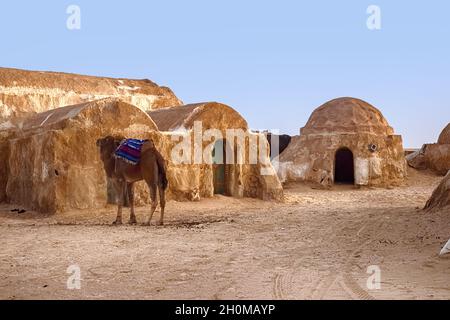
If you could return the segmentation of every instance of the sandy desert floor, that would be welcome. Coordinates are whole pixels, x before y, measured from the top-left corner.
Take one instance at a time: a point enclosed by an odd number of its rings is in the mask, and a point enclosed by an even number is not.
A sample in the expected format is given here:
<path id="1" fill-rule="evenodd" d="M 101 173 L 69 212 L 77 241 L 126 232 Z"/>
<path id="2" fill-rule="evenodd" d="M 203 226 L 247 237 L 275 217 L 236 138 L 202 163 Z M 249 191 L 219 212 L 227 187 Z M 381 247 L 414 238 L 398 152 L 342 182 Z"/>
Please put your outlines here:
<path id="1" fill-rule="evenodd" d="M 168 202 L 165 226 L 110 226 L 115 216 L 115 207 L 97 211 L 70 212 L 62 215 L 46 216 L 31 212 L 19 214 L 10 211 L 16 207 L 9 205 L 0 205 L 0 231 L 2 243 L 0 251 L 0 299 L 280 299 L 450 299 L 450 259 L 439 258 L 437 253 L 450 236 L 450 210 L 428 213 L 421 210 L 440 178 L 428 173 L 421 173 L 411 170 L 407 186 L 391 189 L 355 189 L 349 186 L 339 186 L 331 190 L 315 190 L 303 185 L 290 185 L 285 189 L 286 201 L 282 204 L 249 199 L 218 197 L 194 203 Z M 82 278 L 80 290 L 67 290 L 68 267 L 74 264 L 79 266 Z M 379 266 L 381 273 L 381 289 L 368 289 L 366 284 L 369 276 L 366 269 L 372 265 Z M 148 208 L 138 208 L 138 218 L 142 223 Z"/>

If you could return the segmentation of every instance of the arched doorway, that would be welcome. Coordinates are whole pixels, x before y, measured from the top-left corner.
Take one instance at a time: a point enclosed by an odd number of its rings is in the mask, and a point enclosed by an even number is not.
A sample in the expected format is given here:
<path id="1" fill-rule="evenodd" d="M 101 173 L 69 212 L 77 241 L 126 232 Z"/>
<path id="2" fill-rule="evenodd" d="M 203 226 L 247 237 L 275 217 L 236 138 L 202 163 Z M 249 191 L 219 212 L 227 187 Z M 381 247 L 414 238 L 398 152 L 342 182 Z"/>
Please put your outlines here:
<path id="1" fill-rule="evenodd" d="M 353 154 L 351 150 L 347 148 L 342 148 L 336 151 L 335 158 L 335 163 L 334 182 L 340 184 L 354 184 L 354 159 Z"/>
<path id="2" fill-rule="evenodd" d="M 225 194 L 226 170 L 225 161 L 226 157 L 225 152 L 225 145 L 224 140 L 217 140 L 214 145 L 212 152 L 213 179 L 214 189 L 214 194 Z"/>

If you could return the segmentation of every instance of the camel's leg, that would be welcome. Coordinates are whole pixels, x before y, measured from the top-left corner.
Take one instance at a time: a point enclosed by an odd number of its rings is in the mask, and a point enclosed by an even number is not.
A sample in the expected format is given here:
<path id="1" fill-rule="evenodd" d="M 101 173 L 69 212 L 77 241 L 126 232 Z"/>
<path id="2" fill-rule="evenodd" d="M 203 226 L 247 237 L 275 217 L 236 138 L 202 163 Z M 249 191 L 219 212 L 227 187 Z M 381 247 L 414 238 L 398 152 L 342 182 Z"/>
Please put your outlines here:
<path id="1" fill-rule="evenodd" d="M 134 201 L 134 183 L 130 183 L 128 184 L 127 185 L 127 191 L 130 208 L 130 217 L 129 224 L 136 224 L 137 222 L 135 214 Z"/>
<path id="2" fill-rule="evenodd" d="M 159 191 L 160 203 L 160 209 L 161 209 L 159 225 L 163 225 L 164 223 L 164 213 L 166 201 L 165 200 L 165 190 L 163 189 L 161 185 L 158 186 Z"/>
<path id="3" fill-rule="evenodd" d="M 115 225 L 119 225 L 122 224 L 122 210 L 124 202 L 124 196 L 126 185 L 125 181 L 120 181 L 114 180 L 114 185 L 116 193 L 118 208 L 116 220 L 112 223 Z"/>
<path id="4" fill-rule="evenodd" d="M 151 220 L 156 209 L 158 203 L 157 200 L 157 186 L 152 184 L 148 184 L 149 189 L 150 193 L 151 201 L 151 211 L 147 221 L 145 224 L 148 225 L 150 225 Z"/>

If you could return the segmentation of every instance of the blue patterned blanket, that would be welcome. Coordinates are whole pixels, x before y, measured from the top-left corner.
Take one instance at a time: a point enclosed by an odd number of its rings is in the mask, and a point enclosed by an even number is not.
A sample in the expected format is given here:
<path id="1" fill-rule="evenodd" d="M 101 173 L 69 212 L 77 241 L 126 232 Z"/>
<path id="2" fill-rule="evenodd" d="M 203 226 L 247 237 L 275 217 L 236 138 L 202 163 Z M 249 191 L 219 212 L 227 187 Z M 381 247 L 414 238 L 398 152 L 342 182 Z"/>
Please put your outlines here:
<path id="1" fill-rule="evenodd" d="M 121 143 L 115 152 L 115 157 L 123 160 L 133 165 L 137 165 L 140 161 L 141 157 L 141 149 L 143 144 L 149 140 L 129 139 L 124 139 Z"/>

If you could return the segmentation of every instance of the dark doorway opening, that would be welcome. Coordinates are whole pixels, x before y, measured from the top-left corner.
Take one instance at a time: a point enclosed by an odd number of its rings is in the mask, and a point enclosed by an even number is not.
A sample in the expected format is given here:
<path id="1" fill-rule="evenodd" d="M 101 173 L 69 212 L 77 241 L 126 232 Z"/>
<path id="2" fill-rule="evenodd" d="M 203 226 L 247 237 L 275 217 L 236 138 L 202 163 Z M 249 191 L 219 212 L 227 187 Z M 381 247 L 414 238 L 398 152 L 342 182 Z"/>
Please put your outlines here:
<path id="1" fill-rule="evenodd" d="M 226 157 L 225 150 L 225 144 L 224 140 L 217 140 L 212 151 L 213 176 L 214 194 L 220 194 L 225 195 L 226 170 L 225 161 Z"/>
<path id="2" fill-rule="evenodd" d="M 352 151 L 347 148 L 341 148 L 336 152 L 335 159 L 335 170 L 334 179 L 335 183 L 342 184 L 354 184 L 354 159 Z"/>

